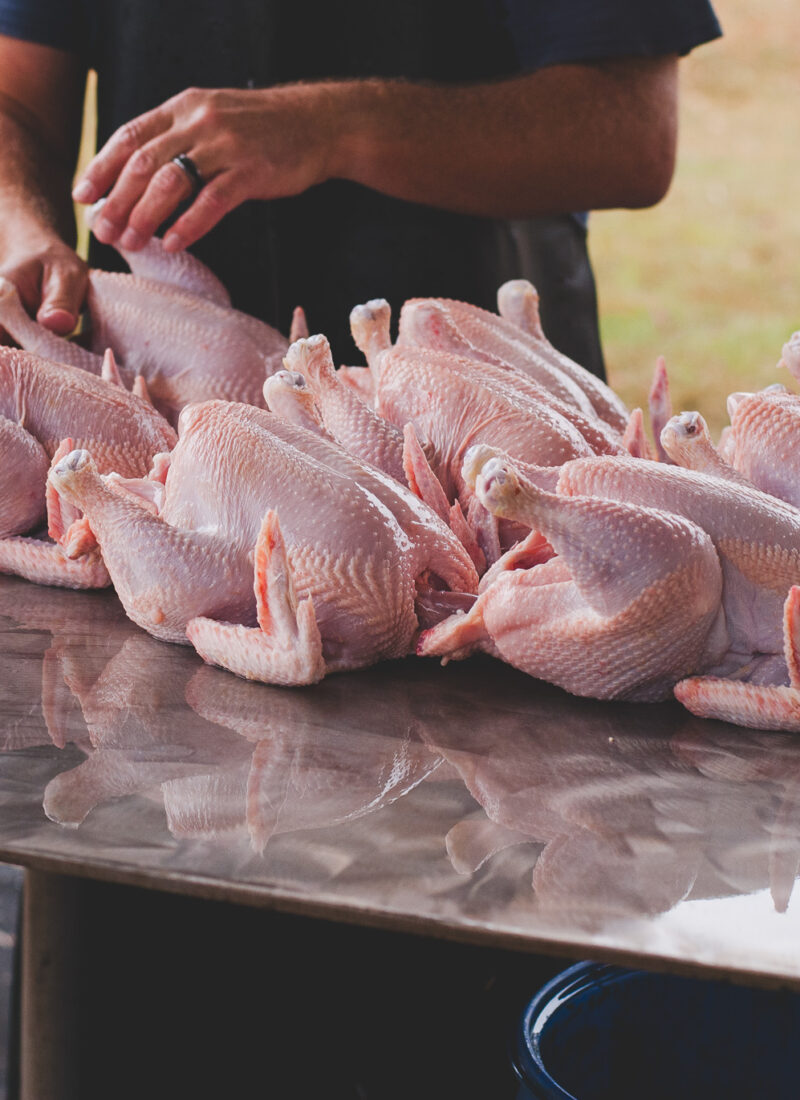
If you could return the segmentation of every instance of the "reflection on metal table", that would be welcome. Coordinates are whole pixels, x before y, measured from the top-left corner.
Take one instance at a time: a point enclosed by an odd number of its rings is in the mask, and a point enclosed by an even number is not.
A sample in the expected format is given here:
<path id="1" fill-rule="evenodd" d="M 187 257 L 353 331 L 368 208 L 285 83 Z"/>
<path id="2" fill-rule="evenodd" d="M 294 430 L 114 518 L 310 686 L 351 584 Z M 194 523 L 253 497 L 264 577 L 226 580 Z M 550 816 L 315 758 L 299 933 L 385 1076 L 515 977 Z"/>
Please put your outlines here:
<path id="1" fill-rule="evenodd" d="M 792 894 L 800 860 L 800 739 L 699 720 L 676 705 L 615 704 L 576 699 L 486 657 L 447 665 L 409 657 L 296 690 L 249 683 L 203 663 L 191 649 L 157 642 L 129 622 L 112 592 L 66 592 L 0 576 L 0 858 L 28 869 L 30 922 L 54 883 L 91 880 L 185 895 L 508 951 L 600 959 L 739 981 L 800 986 L 800 904 Z"/>

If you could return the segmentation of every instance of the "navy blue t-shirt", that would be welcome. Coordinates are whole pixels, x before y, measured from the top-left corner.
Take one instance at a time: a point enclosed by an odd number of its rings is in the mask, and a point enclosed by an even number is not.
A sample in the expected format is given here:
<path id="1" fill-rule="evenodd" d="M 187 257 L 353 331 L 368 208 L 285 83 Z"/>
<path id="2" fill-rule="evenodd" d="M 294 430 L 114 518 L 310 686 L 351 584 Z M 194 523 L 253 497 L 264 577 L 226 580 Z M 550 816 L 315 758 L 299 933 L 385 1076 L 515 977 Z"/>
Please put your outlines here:
<path id="1" fill-rule="evenodd" d="M 98 75 L 98 140 L 100 144 L 120 125 L 188 86 L 243 87 L 331 77 L 394 77 L 452 83 L 502 78 L 553 64 L 627 56 L 681 55 L 722 33 L 708 0 L 669 0 L 655 6 L 635 0 L 412 0 L 377 6 L 373 0 L 321 5 L 311 0 L 125 0 L 0 0 L 0 33 L 76 52 Z M 348 319 L 351 306 L 370 298 L 387 297 L 396 312 L 407 297 L 431 295 L 453 297 L 494 309 L 497 287 L 508 278 L 529 277 L 540 291 L 543 327 L 557 347 L 602 375 L 594 286 L 582 226 L 573 215 L 513 221 L 461 215 L 395 199 L 347 181 L 330 181 L 288 200 L 244 203 L 193 248 L 229 287 L 235 304 L 287 331 L 293 306 L 303 304 L 313 330 L 327 333 L 339 362 L 359 361 L 349 336 Z M 94 242 L 90 261 L 105 268 L 120 267 L 116 254 Z"/>
<path id="2" fill-rule="evenodd" d="M 596 0 L 483 0 L 480 6 L 486 11 L 489 22 L 507 36 L 516 71 L 528 71 L 547 65 L 617 56 L 683 54 L 721 34 L 719 23 L 707 0 L 676 0 L 656 5 L 642 4 L 640 0 L 615 0 L 599 4 Z M 100 44 L 96 36 L 98 18 L 105 0 L 0 0 L 0 33 L 83 54 L 92 65 L 97 63 L 90 55 Z M 362 24 L 356 38 L 381 38 L 379 28 L 384 12 L 372 4 L 372 19 L 365 23 L 348 16 L 354 5 L 332 5 L 334 20 L 339 27 Z M 320 34 L 318 10 L 313 18 L 303 15 L 296 6 L 296 24 L 304 30 L 303 45 L 319 40 L 325 54 L 330 52 L 330 42 Z M 452 46 L 456 52 L 468 13 L 461 5 L 451 5 Z M 425 23 L 415 27 L 413 16 L 403 17 L 410 29 L 425 34 Z M 365 67 L 373 75 L 387 75 L 368 63 Z M 334 75 L 336 62 L 332 59 L 328 75 Z M 359 44 L 361 54 L 370 53 Z"/>

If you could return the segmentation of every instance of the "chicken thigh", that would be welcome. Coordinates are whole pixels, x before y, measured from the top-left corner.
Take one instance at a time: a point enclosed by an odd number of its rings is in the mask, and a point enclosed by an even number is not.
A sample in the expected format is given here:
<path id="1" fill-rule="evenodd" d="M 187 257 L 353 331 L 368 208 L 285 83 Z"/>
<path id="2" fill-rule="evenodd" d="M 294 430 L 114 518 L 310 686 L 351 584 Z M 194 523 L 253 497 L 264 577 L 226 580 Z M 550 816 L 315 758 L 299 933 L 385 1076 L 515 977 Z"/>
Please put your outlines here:
<path id="1" fill-rule="evenodd" d="M 557 493 L 572 496 L 586 495 L 651 507 L 681 515 L 705 529 L 719 554 L 725 581 L 723 599 L 731 649 L 746 658 L 753 654 L 781 654 L 783 649 L 783 607 L 791 586 L 800 583 L 800 510 L 770 495 L 732 480 L 674 466 L 615 457 L 606 457 L 566 464 L 559 473 Z"/>

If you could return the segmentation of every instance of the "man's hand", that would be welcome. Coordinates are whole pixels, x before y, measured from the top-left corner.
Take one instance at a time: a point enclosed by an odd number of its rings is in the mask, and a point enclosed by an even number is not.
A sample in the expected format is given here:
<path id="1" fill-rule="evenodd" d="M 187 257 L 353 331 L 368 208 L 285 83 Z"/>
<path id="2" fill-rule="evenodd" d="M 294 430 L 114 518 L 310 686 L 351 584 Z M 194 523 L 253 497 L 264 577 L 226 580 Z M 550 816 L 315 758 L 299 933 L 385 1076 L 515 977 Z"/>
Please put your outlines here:
<path id="1" fill-rule="evenodd" d="M 86 295 L 88 268 L 82 259 L 54 233 L 33 225 L 26 231 L 17 226 L 2 253 L 1 274 L 16 284 L 23 303 L 31 314 L 35 314 L 37 321 L 58 335 L 68 335 L 75 327 Z M 0 343 L 3 338 L 3 329 L 0 325 Z"/>
<path id="2" fill-rule="evenodd" d="M 87 268 L 69 245 L 75 236 L 73 210 L 69 195 L 69 184 L 76 161 L 86 74 L 76 57 L 54 48 L 0 36 L 0 263 L 0 273 L 16 284 L 27 310 L 56 334 L 67 334 L 75 327 L 86 292 Z M 5 337 L 0 325 L 0 341 Z"/>
<path id="3" fill-rule="evenodd" d="M 76 202 L 93 203 L 108 192 L 104 207 L 92 230 L 103 243 L 118 243 L 127 250 L 139 249 L 191 193 L 191 184 L 185 172 L 172 161 L 177 155 L 188 154 L 205 182 L 187 211 L 181 216 L 165 237 L 165 248 L 172 252 L 190 245 L 216 225 L 227 212 L 248 199 L 267 199 L 296 194 L 330 176 L 329 158 L 334 136 L 334 114 L 325 108 L 329 95 L 322 85 L 299 85 L 268 89 L 248 90 L 188 89 L 157 108 L 132 120 L 113 134 L 83 172 L 72 193 Z"/>

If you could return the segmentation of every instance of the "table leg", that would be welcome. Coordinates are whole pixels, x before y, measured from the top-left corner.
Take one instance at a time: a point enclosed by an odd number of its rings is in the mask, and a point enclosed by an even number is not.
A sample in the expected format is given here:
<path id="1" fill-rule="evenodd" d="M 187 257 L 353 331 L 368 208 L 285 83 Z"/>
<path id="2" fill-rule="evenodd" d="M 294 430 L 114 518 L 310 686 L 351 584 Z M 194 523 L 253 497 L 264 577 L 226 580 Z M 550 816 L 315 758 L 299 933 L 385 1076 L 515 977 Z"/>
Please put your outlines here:
<path id="1" fill-rule="evenodd" d="M 74 1058 L 76 1047 L 76 1014 L 71 1010 L 80 970 L 80 952 L 75 950 L 81 882 L 73 877 L 58 874 L 26 870 L 23 893 L 20 1064 L 20 1100 L 64 1100 L 76 1096 Z"/>

